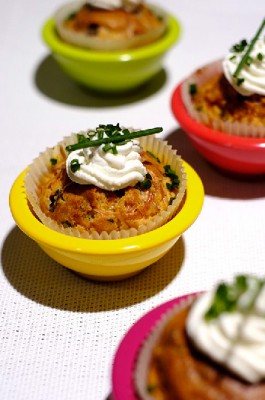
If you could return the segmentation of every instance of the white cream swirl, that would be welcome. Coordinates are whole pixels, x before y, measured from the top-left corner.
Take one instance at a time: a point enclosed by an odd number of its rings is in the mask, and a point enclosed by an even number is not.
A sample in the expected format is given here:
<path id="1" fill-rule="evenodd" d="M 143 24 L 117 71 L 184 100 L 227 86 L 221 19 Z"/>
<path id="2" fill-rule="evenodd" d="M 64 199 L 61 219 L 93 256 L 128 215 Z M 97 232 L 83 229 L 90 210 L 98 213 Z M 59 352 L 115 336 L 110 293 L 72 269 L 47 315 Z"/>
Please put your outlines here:
<path id="1" fill-rule="evenodd" d="M 249 96 L 255 94 L 265 95 L 265 37 L 264 37 L 257 40 L 254 45 L 252 50 L 249 55 L 249 59 L 252 62 L 245 63 L 239 74 L 240 81 L 236 78 L 233 75 L 235 71 L 243 56 L 244 52 L 236 52 L 232 50 L 223 60 L 223 68 L 224 74 L 226 78 L 237 92 L 244 96 Z"/>
<path id="2" fill-rule="evenodd" d="M 247 292 L 240 297 L 236 312 L 223 312 L 219 317 L 208 320 L 205 319 L 205 314 L 212 302 L 213 298 L 213 292 L 207 292 L 198 297 L 193 306 L 189 314 L 186 327 L 188 335 L 196 347 L 202 352 L 218 363 L 222 365 L 244 380 L 251 383 L 256 383 L 264 380 L 265 376 L 265 286 L 259 291 L 256 278 L 248 278 L 249 288 Z M 253 300 L 252 308 L 246 312 L 245 304 L 252 304 Z"/>
<path id="3" fill-rule="evenodd" d="M 89 5 L 103 9 L 110 10 L 116 9 L 123 8 L 126 10 L 131 11 L 134 9 L 139 5 L 143 3 L 143 0 L 86 0 Z"/>
<path id="4" fill-rule="evenodd" d="M 141 161 L 140 153 L 141 149 L 138 141 L 134 139 L 122 145 L 116 144 L 117 154 L 114 154 L 110 151 L 105 152 L 103 149 L 104 145 L 97 147 L 91 147 L 73 151 L 68 155 L 66 162 L 66 167 L 67 173 L 70 179 L 78 184 L 85 185 L 91 184 L 96 186 L 105 190 L 114 191 L 130 186 L 134 186 L 139 182 L 143 181 L 147 172 L 146 169 Z M 74 173 L 72 167 L 73 163 L 78 163 L 79 167 Z"/>

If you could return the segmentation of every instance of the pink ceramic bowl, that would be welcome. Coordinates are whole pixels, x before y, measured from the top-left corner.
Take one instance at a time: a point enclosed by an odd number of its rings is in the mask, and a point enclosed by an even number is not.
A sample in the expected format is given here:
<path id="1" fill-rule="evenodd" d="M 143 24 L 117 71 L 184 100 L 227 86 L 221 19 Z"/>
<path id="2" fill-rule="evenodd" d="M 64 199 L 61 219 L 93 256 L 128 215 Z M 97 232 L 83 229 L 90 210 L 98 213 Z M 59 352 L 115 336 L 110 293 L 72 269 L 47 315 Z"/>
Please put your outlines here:
<path id="1" fill-rule="evenodd" d="M 179 84 L 172 94 L 171 105 L 173 113 L 178 122 L 187 135 L 193 145 L 201 155 L 211 163 L 224 170 L 238 174 L 251 175 L 265 174 L 265 138 L 256 138 L 240 137 L 231 135 L 214 130 L 194 120 L 189 115 L 182 100 L 181 91 L 182 84 Z"/>

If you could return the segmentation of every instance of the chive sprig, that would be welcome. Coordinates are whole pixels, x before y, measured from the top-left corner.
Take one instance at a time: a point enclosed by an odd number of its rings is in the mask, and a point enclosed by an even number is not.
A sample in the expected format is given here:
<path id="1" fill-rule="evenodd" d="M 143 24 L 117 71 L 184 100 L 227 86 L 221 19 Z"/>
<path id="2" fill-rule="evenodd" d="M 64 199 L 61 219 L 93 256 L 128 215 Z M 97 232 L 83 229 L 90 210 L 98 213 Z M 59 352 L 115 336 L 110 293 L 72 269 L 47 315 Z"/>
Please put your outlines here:
<path id="1" fill-rule="evenodd" d="M 216 289 L 214 294 L 212 303 L 207 311 L 204 316 L 206 320 L 212 320 L 217 318 L 223 313 L 227 313 L 239 310 L 244 313 L 248 313 L 252 310 L 259 295 L 261 291 L 265 284 L 265 280 L 254 277 L 247 276 L 243 275 L 239 275 L 235 277 L 235 281 L 230 284 L 220 283 Z M 245 301 L 242 302 L 242 297 L 246 296 Z M 249 282 L 252 281 L 252 284 Z"/>
<path id="2" fill-rule="evenodd" d="M 253 48 L 261 33 L 265 26 L 265 18 L 264 18 L 259 28 L 254 37 L 251 41 L 246 51 L 240 61 L 233 75 L 234 78 L 238 78 L 238 76 L 241 70 L 243 69 L 244 65 L 248 63 L 249 56 Z"/>
<path id="3" fill-rule="evenodd" d="M 124 142 L 137 138 L 162 132 L 164 128 L 158 127 L 133 132 L 129 132 L 128 129 L 120 130 L 117 134 L 117 128 L 114 134 L 109 134 L 109 131 L 107 137 L 102 137 L 95 139 L 89 139 L 83 138 L 80 142 L 66 146 L 66 151 L 70 152 L 81 149 L 91 147 L 97 147 L 103 144 L 105 145 L 110 144 L 116 144 Z M 103 127 L 105 126 L 100 126 Z"/>

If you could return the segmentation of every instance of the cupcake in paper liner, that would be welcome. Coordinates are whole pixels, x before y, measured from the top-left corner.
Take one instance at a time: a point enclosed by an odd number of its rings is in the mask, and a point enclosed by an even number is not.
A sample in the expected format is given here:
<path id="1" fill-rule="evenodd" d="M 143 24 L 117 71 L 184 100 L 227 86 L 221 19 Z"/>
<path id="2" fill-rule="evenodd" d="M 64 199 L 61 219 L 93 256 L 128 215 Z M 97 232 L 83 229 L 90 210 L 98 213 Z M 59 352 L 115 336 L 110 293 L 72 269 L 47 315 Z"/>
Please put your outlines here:
<path id="1" fill-rule="evenodd" d="M 90 130 L 65 137 L 62 141 L 52 148 L 48 148 L 37 157 L 30 166 L 25 181 L 25 186 L 28 199 L 33 211 L 43 224 L 55 230 L 68 235 L 92 239 L 116 239 L 134 236 L 153 230 L 163 225 L 175 216 L 184 199 L 186 187 L 186 176 L 181 158 L 168 144 L 153 135 L 153 130 L 146 136 L 141 136 L 151 130 L 141 131 L 139 139 L 134 138 L 121 141 L 125 133 L 135 135 L 135 130 L 110 125 L 101 125 L 94 130 Z M 89 147 L 84 144 L 98 139 L 104 135 L 103 143 Z M 119 137 L 117 142 L 112 143 L 112 134 Z M 106 144 L 105 139 L 109 134 L 111 138 Z"/>
<path id="2" fill-rule="evenodd" d="M 265 279 L 249 275 L 237 275 L 231 283 L 220 283 L 211 291 L 189 296 L 178 303 L 162 316 L 145 340 L 137 356 L 134 374 L 135 390 L 140 400 L 169 400 L 176 399 L 189 400 L 198 398 L 204 400 L 229 399 L 237 399 L 241 400 L 265 398 L 265 358 L 264 354 L 265 332 L 264 327 L 265 305 Z"/>
<path id="3" fill-rule="evenodd" d="M 82 0 L 64 4 L 59 8 L 55 14 L 56 28 L 59 35 L 65 42 L 78 47 L 100 51 L 118 51 L 140 47 L 155 41 L 161 37 L 166 30 L 168 22 L 168 17 L 165 11 L 156 6 L 150 5 L 141 0 L 116 0 L 111 2 L 104 0 Z"/>
<path id="4" fill-rule="evenodd" d="M 163 314 L 159 321 L 156 322 L 142 345 L 136 358 L 133 380 L 134 382 L 135 390 L 140 400 L 153 400 L 157 398 L 162 400 L 167 397 L 162 397 L 163 393 L 163 389 L 162 389 L 156 372 L 153 367 L 153 358 L 160 340 L 166 329 L 170 328 L 170 324 L 175 315 L 182 316 L 182 321 L 187 312 L 187 310 L 190 306 L 194 298 L 195 297 L 191 296 L 182 300 Z M 170 365 L 167 370 L 170 371 Z"/>
<path id="5" fill-rule="evenodd" d="M 259 36 L 255 35 L 255 41 L 248 42 L 244 40 L 233 46 L 228 54 L 224 59 L 213 62 L 198 69 L 183 82 L 182 89 L 182 97 L 187 110 L 191 117 L 203 124 L 219 131 L 233 135 L 252 137 L 265 137 L 265 36 Z"/>

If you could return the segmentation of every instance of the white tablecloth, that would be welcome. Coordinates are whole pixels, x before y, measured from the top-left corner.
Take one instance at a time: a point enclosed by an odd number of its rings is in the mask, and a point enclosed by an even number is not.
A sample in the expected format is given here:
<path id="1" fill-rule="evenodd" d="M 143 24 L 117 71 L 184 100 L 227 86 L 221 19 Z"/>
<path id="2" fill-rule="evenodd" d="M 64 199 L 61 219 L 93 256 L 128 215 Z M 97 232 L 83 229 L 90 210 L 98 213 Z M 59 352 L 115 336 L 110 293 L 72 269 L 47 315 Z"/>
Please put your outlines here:
<path id="1" fill-rule="evenodd" d="M 181 40 L 166 56 L 164 68 L 159 77 L 136 94 L 116 96 L 96 96 L 76 85 L 59 70 L 41 38 L 41 27 L 44 22 L 62 2 L 58 0 L 34 1 L 2 1 L 0 30 L 1 56 L 0 68 L 1 144 L 0 170 L 1 178 L 1 206 L 0 335 L 0 398 L 6 400 L 106 400 L 111 392 L 111 371 L 114 354 L 125 333 L 139 317 L 159 304 L 185 293 L 209 288 L 219 279 L 228 279 L 238 272 L 264 273 L 265 259 L 265 178 L 239 179 L 222 173 L 210 165 L 196 153 L 177 124 L 170 109 L 171 95 L 178 82 L 193 70 L 203 64 L 223 56 L 234 43 L 244 38 L 252 38 L 264 15 L 264 0 L 247 1 L 233 0 L 212 1 L 182 0 L 165 2 L 161 0 L 156 2 L 175 14 L 182 26 Z M 205 203 L 201 214 L 196 222 L 182 237 L 164 258 L 138 275 L 126 281 L 111 283 L 86 281 L 53 261 L 41 251 L 39 247 L 16 227 L 9 210 L 8 201 L 9 190 L 15 178 L 41 150 L 56 143 L 64 135 L 103 123 L 118 123 L 123 125 L 145 128 L 161 125 L 164 129 L 162 134 L 197 171 L 205 186 Z"/>

